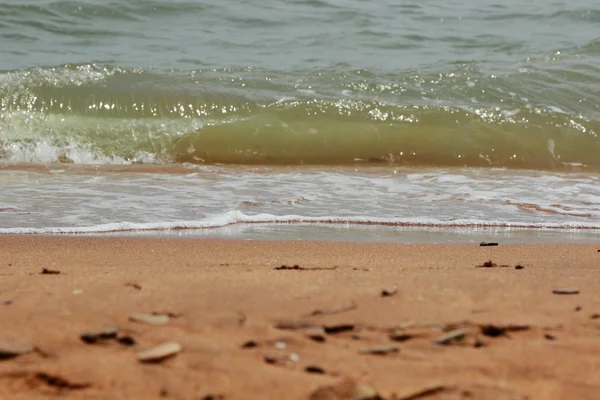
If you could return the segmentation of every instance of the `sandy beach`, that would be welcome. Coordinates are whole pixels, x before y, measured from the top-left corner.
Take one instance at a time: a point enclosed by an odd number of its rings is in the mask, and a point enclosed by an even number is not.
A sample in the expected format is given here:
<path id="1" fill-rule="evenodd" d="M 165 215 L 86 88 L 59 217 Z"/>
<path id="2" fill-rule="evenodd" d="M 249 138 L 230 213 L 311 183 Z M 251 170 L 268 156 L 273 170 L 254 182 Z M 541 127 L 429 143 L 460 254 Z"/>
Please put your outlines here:
<path id="1" fill-rule="evenodd" d="M 71 399 L 378 399 L 597 399 L 600 392 L 600 259 L 599 246 L 575 244 L 482 246 L 478 244 L 422 245 L 292 241 L 258 241 L 36 236 L 0 236 L 0 399 L 43 399 L 61 396 Z M 144 352 L 164 343 L 170 344 L 154 353 Z"/>

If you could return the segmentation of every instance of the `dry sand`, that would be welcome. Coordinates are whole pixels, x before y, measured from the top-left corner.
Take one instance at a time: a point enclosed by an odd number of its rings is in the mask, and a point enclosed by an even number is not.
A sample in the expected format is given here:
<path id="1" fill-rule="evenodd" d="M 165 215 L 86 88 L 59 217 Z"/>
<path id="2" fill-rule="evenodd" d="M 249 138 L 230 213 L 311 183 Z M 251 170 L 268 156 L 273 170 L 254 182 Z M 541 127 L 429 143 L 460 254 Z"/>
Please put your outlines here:
<path id="1" fill-rule="evenodd" d="M 600 254 L 593 245 L 503 245 L 483 248 L 478 245 L 407 245 L 350 243 L 15 236 L 0 236 L 0 357 L 0 399 L 42 399 L 60 396 L 71 399 L 324 399 L 375 398 L 363 384 L 377 391 L 383 399 L 600 399 L 600 314 L 600 276 Z M 170 341 L 181 345 L 181 352 L 156 364 L 137 361 L 139 352 Z M 89 344 L 81 340 L 80 334 L 114 326 L 119 328 L 117 336 Z M 166 323 L 155 326 L 129 320 L 133 314 L 153 312 L 171 315 Z M 463 338 L 443 345 L 433 341 L 458 328 Z M 36 350 L 10 358 L 10 351 L 29 344 Z M 553 294 L 558 288 L 578 288 L 579 294 Z M 490 268 L 475 268 L 489 259 L 499 266 Z M 307 269 L 291 270 L 274 268 L 296 264 Z M 135 340 L 134 346 L 118 342 L 123 337 Z M 366 354 L 375 348 L 390 354 Z M 44 268 L 61 274 L 39 274 Z M 319 373 L 305 371 L 309 365 Z M 387 288 L 392 296 L 380 295 Z"/>

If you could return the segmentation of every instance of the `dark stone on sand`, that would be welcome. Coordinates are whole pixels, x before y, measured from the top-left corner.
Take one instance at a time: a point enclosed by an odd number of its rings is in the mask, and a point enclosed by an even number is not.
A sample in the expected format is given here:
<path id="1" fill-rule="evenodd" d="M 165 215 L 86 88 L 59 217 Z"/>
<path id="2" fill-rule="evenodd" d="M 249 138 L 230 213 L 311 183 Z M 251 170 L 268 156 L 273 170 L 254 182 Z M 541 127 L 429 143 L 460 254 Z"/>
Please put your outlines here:
<path id="1" fill-rule="evenodd" d="M 390 340 L 398 342 L 403 342 L 417 338 L 420 335 L 413 333 L 404 331 L 399 329 L 392 332 L 389 335 Z"/>
<path id="2" fill-rule="evenodd" d="M 305 367 L 305 371 L 309 373 L 321 374 L 325 374 L 326 371 L 322 368 L 316 365 L 308 365 Z"/>
<path id="3" fill-rule="evenodd" d="M 591 315 L 590 318 L 591 319 L 600 319 L 600 313 L 595 313 Z"/>
<path id="4" fill-rule="evenodd" d="M 393 286 L 382 290 L 381 292 L 381 296 L 384 297 L 394 296 L 397 292 L 397 287 L 395 286 Z"/>
<path id="5" fill-rule="evenodd" d="M 209 394 L 202 397 L 202 400 L 224 400 L 225 398 L 225 396 L 221 394 Z"/>
<path id="6" fill-rule="evenodd" d="M 136 342 L 134 338 L 130 336 L 122 336 L 117 339 L 117 340 L 121 345 L 128 346 L 132 346 L 136 344 Z"/>
<path id="7" fill-rule="evenodd" d="M 498 243 L 496 242 L 481 242 L 480 245 L 481 246 L 483 247 L 488 246 L 498 246 Z"/>
<path id="8" fill-rule="evenodd" d="M 530 326 L 526 324 L 483 324 L 479 326 L 482 334 L 489 337 L 497 337 L 502 336 L 509 332 L 514 332 L 528 330 L 530 329 Z"/>
<path id="9" fill-rule="evenodd" d="M 118 328 L 114 327 L 110 327 L 103 330 L 97 331 L 86 332 L 80 335 L 80 339 L 86 343 L 91 344 L 95 343 L 99 341 L 110 339 L 115 339 L 117 336 Z"/>
<path id="10" fill-rule="evenodd" d="M 264 357 L 264 361 L 268 364 L 275 364 L 279 361 L 279 357 L 278 357 L 274 355 L 265 355 Z"/>
<path id="11" fill-rule="evenodd" d="M 354 324 L 346 324 L 343 323 L 339 324 L 329 325 L 323 326 L 323 328 L 327 334 L 334 334 L 351 331 L 354 330 Z"/>
<path id="12" fill-rule="evenodd" d="M 258 347 L 259 346 L 259 342 L 255 340 L 248 340 L 242 344 L 241 348 L 245 349 L 249 349 Z"/>
<path id="13" fill-rule="evenodd" d="M 581 311 L 582 309 L 582 307 L 580 306 L 576 306 L 574 311 L 577 312 Z"/>
<path id="14" fill-rule="evenodd" d="M 282 265 L 278 267 L 275 268 L 275 270 L 304 270 L 305 268 L 300 266 L 296 264 L 297 265 L 290 266 L 286 265 Z"/>
<path id="15" fill-rule="evenodd" d="M 136 282 L 127 282 L 125 285 L 125 286 L 135 288 L 133 289 L 141 290 L 142 288 L 142 286 Z"/>
<path id="16" fill-rule="evenodd" d="M 414 336 L 408 333 L 404 333 L 398 332 L 399 333 L 393 332 L 395 333 L 390 334 L 390 339 L 394 341 L 402 342 L 410 340 L 414 338 Z"/>
<path id="17" fill-rule="evenodd" d="M 2 303 L 5 305 L 10 305 L 12 304 L 12 300 L 7 300 Z"/>
<path id="18" fill-rule="evenodd" d="M 545 333 L 544 336 L 545 339 L 551 341 L 552 341 L 556 340 L 556 336 L 553 335 L 548 333 Z"/>
<path id="19" fill-rule="evenodd" d="M 561 295 L 573 295 L 578 294 L 580 293 L 579 289 L 573 288 L 561 288 L 557 289 L 555 289 L 551 292 L 554 294 Z"/>
<path id="20" fill-rule="evenodd" d="M 43 268 L 40 274 L 45 274 L 56 275 L 61 273 L 61 271 L 57 270 L 47 269 L 49 268 Z"/>
<path id="21" fill-rule="evenodd" d="M 498 265 L 496 264 L 490 260 L 487 261 L 480 265 L 478 265 L 475 267 L 482 268 L 490 268 L 495 267 Z"/>
<path id="22" fill-rule="evenodd" d="M 526 268 L 522 265 L 519 264 L 515 266 L 515 269 L 520 270 Z"/>

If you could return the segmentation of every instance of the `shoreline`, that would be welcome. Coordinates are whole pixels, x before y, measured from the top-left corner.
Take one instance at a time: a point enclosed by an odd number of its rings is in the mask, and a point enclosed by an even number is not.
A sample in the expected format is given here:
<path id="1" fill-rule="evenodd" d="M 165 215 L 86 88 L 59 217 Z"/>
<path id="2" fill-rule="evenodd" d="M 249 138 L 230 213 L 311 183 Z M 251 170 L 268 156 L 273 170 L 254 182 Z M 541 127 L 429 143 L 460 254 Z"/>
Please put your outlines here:
<path id="1" fill-rule="evenodd" d="M 385 399 L 402 399 L 431 388 L 431 394 L 418 399 L 467 398 L 526 399 L 594 399 L 600 390 L 597 371 L 600 301 L 599 244 L 501 244 L 496 247 L 481 247 L 477 244 L 416 244 L 304 241 L 280 241 L 167 238 L 0 235 L 0 324 L 6 327 L 0 335 L 0 344 L 24 342 L 40 350 L 0 361 L 0 398 L 43 399 L 62 394 L 74 399 L 242 398 L 341 399 L 358 384 L 367 385 Z M 181 344 L 181 352 L 157 364 L 137 362 L 137 353 L 169 340 Z M 113 326 L 119 327 L 119 336 L 128 335 L 136 342 L 130 347 L 110 339 L 91 344 L 81 341 L 80 334 Z M 133 314 L 154 312 L 170 317 L 163 325 L 149 325 L 129 320 Z M 461 329 L 463 336 L 444 345 L 433 343 L 446 333 Z M 312 326 L 321 339 L 312 338 L 298 322 Z M 556 294 L 552 291 L 577 289 L 578 294 Z M 497 267 L 476 268 L 490 259 Z M 307 269 L 275 269 L 284 265 Z M 314 397 L 328 391 L 332 397 Z M 59 273 L 41 273 L 45 269 Z"/>
<path id="2" fill-rule="evenodd" d="M 86 231 L 87 228 L 80 228 L 82 232 L 71 232 L 70 228 L 50 228 L 50 232 L 2 232 L 0 235 L 15 235 L 49 237 L 117 238 L 122 237 L 154 239 L 223 240 L 294 241 L 417 244 L 476 244 L 493 241 L 503 244 L 534 244 L 565 243 L 594 244 L 600 242 L 600 228 L 560 228 L 556 227 L 536 228 L 492 226 L 402 226 L 375 223 L 323 222 L 310 223 L 298 222 L 242 222 L 202 228 L 127 229 L 111 231 Z M 64 229 L 65 232 L 55 231 L 59 229 Z"/>

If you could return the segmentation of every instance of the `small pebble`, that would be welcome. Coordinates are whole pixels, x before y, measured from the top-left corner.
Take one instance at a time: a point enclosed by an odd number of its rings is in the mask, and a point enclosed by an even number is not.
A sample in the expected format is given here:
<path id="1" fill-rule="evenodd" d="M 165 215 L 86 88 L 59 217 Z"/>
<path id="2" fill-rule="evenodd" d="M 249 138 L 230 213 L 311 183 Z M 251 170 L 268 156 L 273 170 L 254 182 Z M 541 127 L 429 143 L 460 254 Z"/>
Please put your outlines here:
<path id="1" fill-rule="evenodd" d="M 183 349 L 180 344 L 176 342 L 167 342 L 144 351 L 138 353 L 137 357 L 138 361 L 150 363 L 151 362 L 160 362 L 177 354 Z"/>
<path id="2" fill-rule="evenodd" d="M 556 336 L 553 335 L 548 333 L 545 333 L 544 336 L 545 339 L 552 341 L 556 340 Z"/>
<path id="3" fill-rule="evenodd" d="M 300 359 L 299 355 L 295 353 L 292 353 L 289 355 L 289 359 L 292 361 L 296 362 L 300 361 Z"/>
<path id="4" fill-rule="evenodd" d="M 480 246 L 498 246 L 498 243 L 496 242 L 482 242 L 481 241 Z"/>
<path id="5" fill-rule="evenodd" d="M 312 327 L 314 328 L 309 328 L 305 330 L 304 331 L 305 336 L 316 342 L 324 342 L 326 339 L 326 333 L 323 327 Z"/>
<path id="6" fill-rule="evenodd" d="M 12 304 L 12 300 L 7 300 L 2 303 L 5 305 L 10 305 Z"/>
<path id="7" fill-rule="evenodd" d="M 384 297 L 394 296 L 397 292 L 397 288 L 396 286 L 392 286 L 392 287 L 384 289 L 381 292 L 381 296 Z"/>
<path id="8" fill-rule="evenodd" d="M 143 314 L 135 314 L 131 315 L 129 319 L 134 322 L 142 323 L 150 325 L 162 325 L 166 324 L 169 320 L 169 316 L 161 314 Z"/>
<path id="9" fill-rule="evenodd" d="M 276 347 L 274 348 L 281 349 L 285 349 L 287 346 L 285 342 L 279 341 L 277 342 L 276 342 L 274 346 Z"/>
<path id="10" fill-rule="evenodd" d="M 434 344 L 442 345 L 446 345 L 456 341 L 460 341 L 465 338 L 467 332 L 459 329 L 460 330 L 454 330 L 434 340 Z"/>
<path id="11" fill-rule="evenodd" d="M 515 266 L 516 271 L 517 270 L 520 270 L 526 268 L 522 265 L 519 264 Z"/>
<path id="12" fill-rule="evenodd" d="M 381 400 L 381 397 L 375 389 L 369 386 L 362 384 L 356 384 L 352 400 Z"/>
<path id="13" fill-rule="evenodd" d="M 14 358 L 21 355 L 34 351 L 34 347 L 31 344 L 23 342 L 19 342 L 15 341 L 16 342 L 6 342 L 0 343 L 0 359 L 7 359 Z"/>

